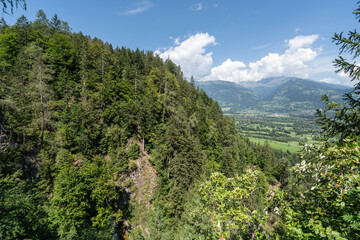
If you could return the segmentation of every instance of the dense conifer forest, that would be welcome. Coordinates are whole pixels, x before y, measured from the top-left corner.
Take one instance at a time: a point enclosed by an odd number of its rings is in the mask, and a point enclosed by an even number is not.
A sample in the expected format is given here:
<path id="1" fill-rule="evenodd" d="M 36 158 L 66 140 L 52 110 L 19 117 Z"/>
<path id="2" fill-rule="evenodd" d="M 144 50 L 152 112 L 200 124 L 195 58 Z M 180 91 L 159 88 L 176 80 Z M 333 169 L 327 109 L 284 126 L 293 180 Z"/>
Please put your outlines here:
<path id="1" fill-rule="evenodd" d="M 98 39 L 72 32 L 68 24 L 55 15 L 49 19 L 41 9 L 33 23 L 22 16 L 11 27 L 2 19 L 0 25 L 0 239 L 221 239 L 356 239 L 360 238 L 359 133 L 359 84 L 347 98 L 347 104 L 342 105 L 327 101 L 327 110 L 319 113 L 319 121 L 324 127 L 324 141 L 314 146 L 305 146 L 301 158 L 289 152 L 274 151 L 269 144 L 254 144 L 237 132 L 234 120 L 223 115 L 218 103 L 196 87 L 193 79 L 186 81 L 179 67 L 169 60 L 164 61 L 152 52 L 113 46 Z M 334 118 L 328 118 L 327 111 L 338 110 Z M 346 39 L 341 35 L 337 35 L 339 44 Z M 358 80 L 358 72 L 352 70 L 353 77 Z"/>

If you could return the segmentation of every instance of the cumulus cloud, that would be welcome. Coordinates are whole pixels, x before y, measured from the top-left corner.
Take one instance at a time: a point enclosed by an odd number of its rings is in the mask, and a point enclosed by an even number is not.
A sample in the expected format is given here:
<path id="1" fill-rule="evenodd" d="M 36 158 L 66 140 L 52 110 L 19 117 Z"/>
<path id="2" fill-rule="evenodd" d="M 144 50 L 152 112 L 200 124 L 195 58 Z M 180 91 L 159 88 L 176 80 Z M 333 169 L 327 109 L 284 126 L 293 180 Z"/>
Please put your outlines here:
<path id="1" fill-rule="evenodd" d="M 251 62 L 247 65 L 241 62 L 228 59 L 222 64 L 220 66 L 212 68 L 210 74 L 202 78 L 201 80 L 215 80 L 217 79 L 235 82 L 248 81 L 257 81 L 266 77 L 286 75 L 297 76 L 307 78 L 309 70 L 307 63 L 313 61 L 318 55 L 321 50 L 311 48 L 312 44 L 318 39 L 319 35 L 311 35 L 307 36 L 298 36 L 285 42 L 289 48 L 282 54 L 276 53 L 270 53 L 259 60 L 255 62 Z M 232 66 L 230 70 L 229 66 Z"/>
<path id="2" fill-rule="evenodd" d="M 206 53 L 206 47 L 210 45 L 216 45 L 215 37 L 210 35 L 207 33 L 198 33 L 181 42 L 178 38 L 175 42 L 177 46 L 168 48 L 162 51 L 158 50 L 154 53 L 159 55 L 161 58 L 166 59 L 170 58 L 173 62 L 181 66 L 182 71 L 187 78 L 189 78 L 193 75 L 197 79 L 203 78 L 210 73 L 213 62 L 212 56 L 212 52 Z"/>
<path id="3" fill-rule="evenodd" d="M 206 48 L 212 45 L 216 45 L 215 37 L 205 33 L 198 33 L 181 42 L 178 38 L 175 42 L 177 46 L 168 48 L 161 51 L 154 52 L 164 59 L 170 58 L 174 62 L 180 65 L 187 79 L 192 75 L 198 80 L 223 80 L 235 82 L 250 81 L 257 81 L 267 77 L 278 76 L 295 76 L 307 78 L 310 72 L 314 71 L 309 66 L 322 50 L 311 47 L 319 37 L 317 34 L 305 36 L 298 36 L 292 39 L 285 41 L 287 48 L 284 53 L 269 53 L 257 61 L 246 64 L 244 62 L 230 59 L 228 59 L 218 66 L 213 66 L 212 52 L 207 52 Z"/>
<path id="4" fill-rule="evenodd" d="M 121 13 L 123 15 L 131 15 L 138 14 L 144 12 L 153 6 L 153 4 L 147 0 L 144 0 L 136 3 L 136 7 L 133 9 L 128 10 Z"/>
<path id="5" fill-rule="evenodd" d="M 295 38 L 288 40 L 284 41 L 287 43 L 288 43 L 289 49 L 289 51 L 291 51 L 306 47 L 311 47 L 311 46 L 319 37 L 318 33 L 313 35 L 303 36 L 296 36 Z"/>
<path id="6" fill-rule="evenodd" d="M 243 70 L 241 69 L 246 67 L 246 66 L 243 62 L 237 61 L 233 61 L 230 59 L 228 59 L 219 66 L 211 68 L 211 73 L 203 78 L 201 79 L 204 80 L 215 80 L 210 78 L 216 76 L 216 79 L 227 80 L 234 78 L 238 78 L 241 74 Z"/>

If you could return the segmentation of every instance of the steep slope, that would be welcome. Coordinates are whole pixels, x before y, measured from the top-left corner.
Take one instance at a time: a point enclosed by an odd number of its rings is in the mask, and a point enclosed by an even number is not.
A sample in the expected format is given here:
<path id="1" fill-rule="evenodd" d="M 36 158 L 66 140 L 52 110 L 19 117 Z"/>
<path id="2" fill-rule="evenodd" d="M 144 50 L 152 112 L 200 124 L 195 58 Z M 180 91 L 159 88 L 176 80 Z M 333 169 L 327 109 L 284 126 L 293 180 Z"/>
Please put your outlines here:
<path id="1" fill-rule="evenodd" d="M 180 67 L 169 60 L 164 61 L 152 52 L 120 48 L 83 34 L 70 32 L 68 25 L 57 18 L 53 18 L 56 23 L 45 18 L 45 14 L 38 14 L 39 18 L 32 23 L 22 16 L 15 26 L 2 25 L 0 29 L 0 183 L 0 212 L 10 213 L 1 216 L 0 227 L 1 239 L 114 239 L 125 239 L 131 235 L 137 240 L 144 236 L 153 239 L 171 239 L 177 229 L 182 226 L 185 203 L 193 197 L 192 189 L 215 170 L 230 177 L 240 172 L 244 165 L 239 149 L 249 149 L 248 144 L 237 133 L 234 122 L 224 116 L 218 103 L 184 79 Z M 146 211 L 140 212 L 145 204 Z M 13 199 L 19 199 L 14 206 Z"/>

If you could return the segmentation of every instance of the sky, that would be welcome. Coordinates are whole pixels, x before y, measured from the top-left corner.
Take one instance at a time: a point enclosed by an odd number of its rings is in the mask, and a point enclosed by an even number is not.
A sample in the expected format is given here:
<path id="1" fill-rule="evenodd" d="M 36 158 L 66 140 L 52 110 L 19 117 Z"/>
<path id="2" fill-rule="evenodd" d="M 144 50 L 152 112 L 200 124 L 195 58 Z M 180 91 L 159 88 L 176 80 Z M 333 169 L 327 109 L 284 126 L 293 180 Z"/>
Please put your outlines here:
<path id="1" fill-rule="evenodd" d="M 187 80 L 192 76 L 198 81 L 213 80 L 224 80 L 239 83 L 246 81 L 258 81 L 264 78 L 280 76 L 299 77 L 325 82 L 352 86 L 354 84 L 344 73 L 335 73 L 333 62 L 339 53 L 339 48 L 331 39 L 336 31 L 346 33 L 359 27 L 359 22 L 352 13 L 357 6 L 356 0 L 205 0 L 199 1 L 185 0 L 77 0 L 27 0 L 27 10 L 15 9 L 13 15 L 1 14 L 8 24 L 14 24 L 23 13 L 30 21 L 36 20 L 36 11 L 43 9 L 49 19 L 56 13 L 61 20 L 68 22 L 73 31 L 99 38 L 116 46 L 125 46 L 134 50 L 137 48 L 152 51 L 164 59 L 169 58 L 180 66 Z"/>

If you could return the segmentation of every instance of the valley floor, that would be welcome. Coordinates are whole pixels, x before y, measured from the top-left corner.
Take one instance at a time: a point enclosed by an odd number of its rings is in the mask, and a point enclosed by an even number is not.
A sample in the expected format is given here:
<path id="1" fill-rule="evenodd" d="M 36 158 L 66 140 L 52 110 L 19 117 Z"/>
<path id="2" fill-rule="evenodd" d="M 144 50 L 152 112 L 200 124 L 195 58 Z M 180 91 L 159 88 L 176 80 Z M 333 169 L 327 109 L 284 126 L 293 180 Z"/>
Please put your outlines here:
<path id="1" fill-rule="evenodd" d="M 294 153 L 299 152 L 302 144 L 312 144 L 316 142 L 320 132 L 320 128 L 315 121 L 315 116 L 310 113 L 289 114 L 275 113 L 270 113 L 255 111 L 249 111 L 228 115 L 235 118 L 238 132 L 251 139 L 251 141 L 261 143 L 268 142 L 273 148 L 286 151 L 288 150 Z"/>

